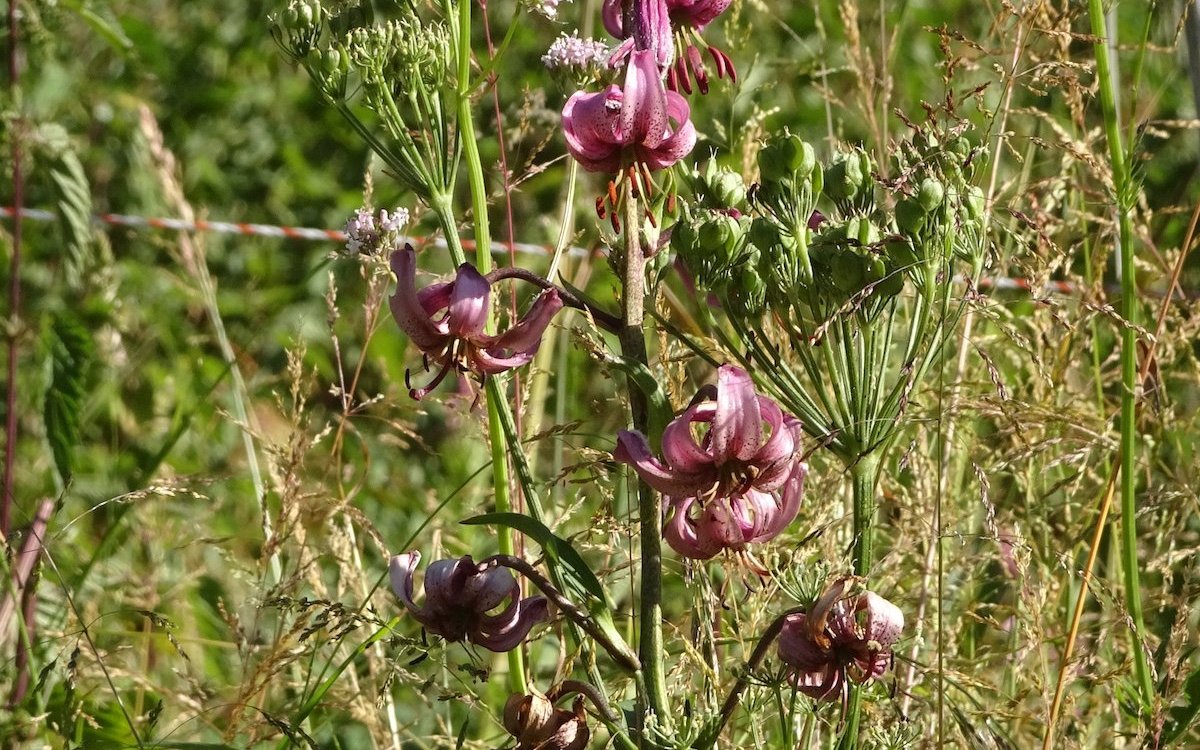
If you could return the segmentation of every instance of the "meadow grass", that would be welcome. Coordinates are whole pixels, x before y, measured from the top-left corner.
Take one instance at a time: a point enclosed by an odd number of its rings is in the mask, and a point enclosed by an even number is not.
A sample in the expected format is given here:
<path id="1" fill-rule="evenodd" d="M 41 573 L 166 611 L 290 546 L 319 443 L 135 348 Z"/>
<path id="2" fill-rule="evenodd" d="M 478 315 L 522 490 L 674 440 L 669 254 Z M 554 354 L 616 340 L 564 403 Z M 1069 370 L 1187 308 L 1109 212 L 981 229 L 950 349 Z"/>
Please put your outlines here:
<path id="1" fill-rule="evenodd" d="M 762 136 L 785 125 L 831 154 L 835 142 L 860 144 L 887 170 L 885 154 L 927 104 L 953 107 L 987 151 L 979 185 L 987 195 L 988 278 L 1023 278 L 1029 290 L 961 288 L 965 311 L 933 376 L 911 397 L 904 429 L 881 469 L 871 584 L 906 613 L 894 669 L 868 693 L 860 730 L 863 747 L 1191 747 L 1200 695 L 1196 656 L 1197 325 L 1193 242 L 1197 111 L 1189 84 L 1180 4 L 872 2 L 741 3 L 717 26 L 742 78 L 693 101 L 701 161 L 712 150 L 751 181 Z M 67 253 L 70 227 L 23 223 L 22 312 L 9 329 L 19 353 L 11 569 L 38 508 L 52 500 L 29 631 L 15 615 L 0 634 L 3 697 L 27 674 L 28 688 L 0 713 L 0 744 L 13 747 L 147 747 L 494 748 L 509 742 L 497 711 L 527 668 L 543 685 L 584 673 L 616 695 L 631 695 L 632 678 L 577 641 L 561 616 L 545 637 L 510 659 L 424 635 L 387 589 L 387 556 L 418 547 L 431 558 L 513 551 L 538 560 L 538 545 L 458 521 L 527 500 L 503 465 L 506 416 L 447 390 L 420 403 L 409 400 L 403 375 L 416 359 L 385 309 L 391 280 L 383 264 L 300 242 L 112 230 Z M 264 3 L 111 2 L 22 4 L 20 97 L 5 93 L 6 139 L 26 147 L 26 206 L 57 205 L 55 125 L 83 163 L 94 210 L 338 227 L 359 204 L 413 207 L 415 232 L 435 232 L 435 211 L 421 211 L 270 41 Z M 548 525 L 580 551 L 606 585 L 629 643 L 644 625 L 632 618 L 640 553 L 635 487 L 608 455 L 627 408 L 625 372 L 600 356 L 602 334 L 582 313 L 558 317 L 533 366 L 506 387 Z M 762 632 L 816 580 L 850 570 L 852 476 L 815 444 L 800 520 L 758 555 L 779 578 L 664 555 L 663 685 L 677 724 L 718 710 Z M 475 101 L 473 147 L 486 182 L 460 181 L 452 198 L 486 259 L 487 237 L 598 249 L 593 200 L 601 185 L 564 164 L 558 112 L 567 93 L 536 62 L 558 28 L 524 15 L 496 69 L 496 97 Z M 781 666 L 772 656 L 752 676 L 721 747 L 832 747 L 843 717 L 839 704 L 814 706 L 781 687 Z M 43 417 L 55 320 L 69 314 L 92 340 L 70 477 L 61 481 Z M 653 372 L 680 409 L 712 369 L 657 322 L 649 324 Z M 520 261 L 541 272 L 554 263 L 572 285 L 615 309 L 620 282 L 599 254 L 549 254 Z M 688 289 L 669 281 L 650 314 L 696 336 L 707 356 L 723 357 L 721 342 L 704 339 Z M 487 12 L 499 44 L 514 6 L 496 1 L 472 13 Z M 584 2 L 559 9 L 567 21 L 596 11 Z M 1045 291 L 1048 281 L 1071 282 L 1072 294 Z M 452 272 L 449 253 L 426 268 Z"/>

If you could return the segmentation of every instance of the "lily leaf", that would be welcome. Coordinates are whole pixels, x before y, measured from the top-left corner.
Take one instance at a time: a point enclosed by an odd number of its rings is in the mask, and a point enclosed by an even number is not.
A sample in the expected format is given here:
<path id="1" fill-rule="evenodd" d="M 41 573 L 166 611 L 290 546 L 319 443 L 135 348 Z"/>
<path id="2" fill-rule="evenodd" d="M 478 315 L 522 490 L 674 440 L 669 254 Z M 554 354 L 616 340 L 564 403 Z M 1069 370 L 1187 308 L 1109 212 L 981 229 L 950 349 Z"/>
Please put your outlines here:
<path id="1" fill-rule="evenodd" d="M 462 520 L 463 525 L 505 526 L 521 533 L 539 544 L 545 551 L 561 568 L 565 585 L 572 589 L 572 593 L 588 602 L 587 610 L 592 611 L 594 602 L 602 604 L 604 609 L 612 610 L 605 590 L 580 554 L 569 542 L 554 534 L 548 527 L 527 515 L 509 512 L 485 514 Z"/>

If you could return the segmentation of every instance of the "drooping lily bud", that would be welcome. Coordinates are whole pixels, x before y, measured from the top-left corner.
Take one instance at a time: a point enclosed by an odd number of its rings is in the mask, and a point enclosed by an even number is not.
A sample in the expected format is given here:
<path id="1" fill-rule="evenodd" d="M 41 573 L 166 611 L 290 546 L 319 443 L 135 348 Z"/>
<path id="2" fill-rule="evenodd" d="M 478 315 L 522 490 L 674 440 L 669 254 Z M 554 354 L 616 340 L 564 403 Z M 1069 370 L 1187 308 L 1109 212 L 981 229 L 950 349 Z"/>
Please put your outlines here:
<path id="1" fill-rule="evenodd" d="M 521 598 L 518 582 L 507 569 L 498 567 L 480 568 L 470 556 L 436 561 L 428 566 L 424 581 L 425 602 L 419 607 L 413 599 L 413 575 L 421 554 L 415 551 L 392 557 L 389 566 L 391 588 L 412 615 L 426 630 L 451 642 L 468 641 L 494 652 L 504 652 L 513 649 L 527 636 L 533 626 L 548 617 L 548 600 L 540 596 Z"/>
<path id="2" fill-rule="evenodd" d="M 577 698 L 571 711 L 556 708 L 548 698 L 538 693 L 526 695 L 512 695 L 506 703 L 503 715 L 504 728 L 517 740 L 517 750 L 584 750 L 590 738 L 590 730 L 587 724 L 582 697 Z"/>
<path id="3" fill-rule="evenodd" d="M 615 460 L 632 465 L 645 482 L 669 498 L 673 513 L 663 534 L 668 544 L 680 554 L 695 559 L 708 559 L 725 550 L 742 551 L 750 544 L 768 541 L 778 535 L 798 514 L 807 467 L 800 455 L 801 426 L 794 417 L 784 414 L 773 400 L 756 394 L 750 375 L 736 366 L 726 365 L 720 367 L 714 397 L 707 393 L 664 429 L 662 444 L 663 459 L 654 456 L 645 437 L 639 432 L 621 431 L 614 455 Z M 698 441 L 693 426 L 707 427 Z"/>

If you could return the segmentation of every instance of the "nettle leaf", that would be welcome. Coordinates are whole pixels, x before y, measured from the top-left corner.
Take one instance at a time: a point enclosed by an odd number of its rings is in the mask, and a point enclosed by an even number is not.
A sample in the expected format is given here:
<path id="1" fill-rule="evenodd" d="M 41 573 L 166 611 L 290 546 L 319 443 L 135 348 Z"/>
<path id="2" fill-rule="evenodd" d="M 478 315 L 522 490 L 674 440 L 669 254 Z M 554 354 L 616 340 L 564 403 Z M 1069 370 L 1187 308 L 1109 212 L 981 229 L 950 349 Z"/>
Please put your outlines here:
<path id="1" fill-rule="evenodd" d="M 75 286 L 82 278 L 91 257 L 93 236 L 91 223 L 92 211 L 92 202 L 89 183 L 75 151 L 68 148 L 60 151 L 50 165 L 50 174 L 54 189 L 60 227 L 65 243 L 68 280 L 71 286 Z"/>
<path id="2" fill-rule="evenodd" d="M 43 417 L 47 439 L 50 445 L 57 470 L 64 483 L 71 475 L 74 450 L 80 441 L 87 374 L 95 357 L 94 346 L 90 331 L 74 317 L 67 314 L 59 314 L 54 317 L 45 334 L 45 343 L 49 358 L 49 382 L 44 396 Z"/>

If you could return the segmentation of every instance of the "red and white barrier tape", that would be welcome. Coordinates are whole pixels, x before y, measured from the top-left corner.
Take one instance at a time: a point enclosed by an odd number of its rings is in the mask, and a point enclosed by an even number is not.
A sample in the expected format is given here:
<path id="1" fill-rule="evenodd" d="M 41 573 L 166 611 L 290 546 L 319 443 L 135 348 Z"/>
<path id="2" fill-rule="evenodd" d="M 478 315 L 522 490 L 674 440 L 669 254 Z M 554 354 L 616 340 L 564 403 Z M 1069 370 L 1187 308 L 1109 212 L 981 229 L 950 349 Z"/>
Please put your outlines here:
<path id="1" fill-rule="evenodd" d="M 109 213 L 92 215 L 93 224 L 141 228 L 145 227 L 181 232 L 211 232 L 249 236 L 257 236 L 314 241 L 327 241 L 342 244 L 348 240 L 346 233 L 339 230 L 234 222 L 200 220 L 190 221 L 177 218 L 159 218 L 122 214 Z M 57 217 L 55 213 L 40 209 L 22 209 L 21 214 L 23 219 L 44 222 L 54 221 Z M 529 243 L 513 243 L 513 250 L 525 254 L 548 254 L 553 252 L 553 248 Z M 410 237 L 404 239 L 418 245 L 428 243 L 444 246 L 444 239 Z M 16 212 L 12 207 L 4 206 L 0 208 L 0 217 L 12 219 Z M 494 243 L 495 255 L 507 254 L 508 243 Z M 473 249 L 473 242 L 466 240 L 462 243 L 466 249 Z M 586 253 L 582 248 L 570 248 L 572 254 Z"/>
<path id="2" fill-rule="evenodd" d="M 124 214 L 107 213 L 92 216 L 93 224 L 141 228 L 145 227 L 181 232 L 212 232 L 229 234 L 344 243 L 348 240 L 346 233 L 340 230 L 204 220 L 189 221 L 177 218 L 156 218 Z M 978 285 L 981 290 L 995 289 L 1033 292 L 1032 285 L 1027 279 L 998 277 L 981 279 Z M 1042 290 L 1046 294 L 1073 295 L 1077 293 L 1076 284 L 1064 281 L 1048 281 Z M 544 255 L 554 252 L 551 247 L 529 243 L 513 243 L 513 249 L 521 254 Z M 22 209 L 22 219 L 44 222 L 57 220 L 56 213 L 40 209 Z M 17 213 L 12 207 L 4 206 L 0 208 L 0 217 L 11 219 Z M 493 242 L 495 255 L 507 254 L 508 243 Z M 572 255 L 587 254 L 585 249 L 572 247 L 569 251 Z M 428 238 L 407 238 L 415 244 L 430 242 Z M 434 245 L 445 245 L 441 238 L 433 240 Z M 470 249 L 474 243 L 465 240 L 463 245 Z"/>

